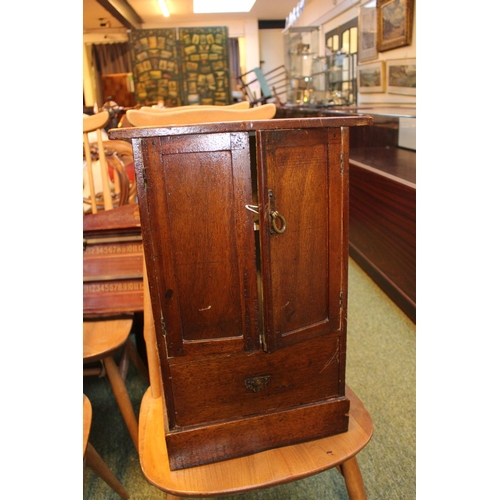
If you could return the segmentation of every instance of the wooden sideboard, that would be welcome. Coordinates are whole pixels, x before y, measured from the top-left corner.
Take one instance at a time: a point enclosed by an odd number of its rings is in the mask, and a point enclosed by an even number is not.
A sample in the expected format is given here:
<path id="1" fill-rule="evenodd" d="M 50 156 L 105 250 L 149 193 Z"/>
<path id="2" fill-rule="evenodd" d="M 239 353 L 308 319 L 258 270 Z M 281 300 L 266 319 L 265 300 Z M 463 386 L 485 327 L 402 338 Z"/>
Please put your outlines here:
<path id="1" fill-rule="evenodd" d="M 277 118 L 324 116 L 335 116 L 359 112 L 372 115 L 375 120 L 371 126 L 350 128 L 349 168 L 350 172 L 349 231 L 349 251 L 351 256 L 377 284 L 402 310 L 412 321 L 416 323 L 416 152 L 398 146 L 399 116 L 411 116 L 413 110 L 399 109 L 383 110 L 379 108 L 339 108 L 283 107 L 278 109 Z"/>

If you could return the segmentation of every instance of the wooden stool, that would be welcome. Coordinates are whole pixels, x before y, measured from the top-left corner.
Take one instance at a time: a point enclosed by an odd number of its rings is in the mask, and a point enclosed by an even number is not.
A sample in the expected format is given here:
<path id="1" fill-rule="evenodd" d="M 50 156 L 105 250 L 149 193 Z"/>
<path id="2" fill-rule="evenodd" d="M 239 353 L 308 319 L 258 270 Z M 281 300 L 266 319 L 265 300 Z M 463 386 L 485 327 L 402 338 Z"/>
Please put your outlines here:
<path id="1" fill-rule="evenodd" d="M 117 479 L 98 453 L 88 441 L 90 431 L 92 416 L 92 408 L 89 399 L 83 394 L 83 452 L 84 468 L 86 463 L 95 472 L 123 499 L 128 499 L 129 495 L 121 483 Z"/>
<path id="2" fill-rule="evenodd" d="M 131 317 L 124 319 L 105 319 L 93 321 L 87 320 L 83 322 L 83 362 L 86 364 L 97 361 L 102 361 L 114 395 L 136 449 L 138 442 L 138 423 L 122 375 L 113 357 L 116 351 L 124 345 L 128 354 L 134 353 L 135 349 L 129 337 L 133 321 Z M 134 363 L 140 366 L 140 358 L 135 355 L 130 358 Z M 84 375 L 95 375 L 92 369 L 84 369 Z"/>
<path id="3" fill-rule="evenodd" d="M 350 409 L 349 428 L 346 433 L 299 444 L 277 448 L 241 458 L 175 471 L 170 471 L 164 431 L 162 397 L 153 398 L 150 387 L 143 397 L 139 419 L 139 453 L 142 470 L 149 482 L 167 493 L 167 500 L 173 500 L 184 497 L 207 497 L 233 494 L 272 486 L 300 479 L 337 467 L 343 475 L 350 500 L 366 500 L 366 492 L 355 455 L 369 442 L 373 432 L 373 425 L 370 415 L 362 403 L 350 389 L 346 386 L 346 395 L 351 403 Z"/>

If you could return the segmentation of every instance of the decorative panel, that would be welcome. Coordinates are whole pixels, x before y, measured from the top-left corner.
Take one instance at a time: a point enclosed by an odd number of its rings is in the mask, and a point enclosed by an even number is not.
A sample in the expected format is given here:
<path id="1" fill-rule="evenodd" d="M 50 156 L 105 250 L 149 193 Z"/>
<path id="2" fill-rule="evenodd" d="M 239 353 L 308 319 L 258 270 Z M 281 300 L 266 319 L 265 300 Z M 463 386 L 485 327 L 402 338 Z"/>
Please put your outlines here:
<path id="1" fill-rule="evenodd" d="M 135 89 L 136 102 L 145 105 L 156 104 L 160 99 L 164 100 L 166 106 L 181 106 L 181 76 L 178 63 L 178 52 L 176 34 L 176 27 L 168 29 L 155 29 L 133 30 L 129 31 L 129 39 Z"/>
<path id="2" fill-rule="evenodd" d="M 182 81 L 183 104 L 224 105 L 229 104 L 231 95 L 230 88 L 229 40 L 227 27 L 203 27 L 199 28 L 179 28 L 179 44 L 183 83 Z"/>
<path id="3" fill-rule="evenodd" d="M 229 40 L 227 27 L 200 27 L 196 28 L 178 28 L 129 30 L 129 39 L 135 89 L 135 101 L 143 105 L 152 105 L 163 99 L 167 107 L 193 104 L 226 105 L 231 103 L 230 79 Z"/>

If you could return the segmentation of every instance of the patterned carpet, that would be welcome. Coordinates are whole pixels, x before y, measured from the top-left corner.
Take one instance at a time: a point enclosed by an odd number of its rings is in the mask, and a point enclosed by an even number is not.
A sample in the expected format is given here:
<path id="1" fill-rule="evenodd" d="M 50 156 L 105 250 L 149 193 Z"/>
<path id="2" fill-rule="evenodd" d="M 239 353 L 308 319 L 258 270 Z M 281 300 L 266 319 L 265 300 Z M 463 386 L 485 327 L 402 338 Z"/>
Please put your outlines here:
<path id="1" fill-rule="evenodd" d="M 346 381 L 370 412 L 375 428 L 372 440 L 357 456 L 369 500 L 411 500 L 416 498 L 416 327 L 387 297 L 359 267 L 353 260 L 349 261 L 348 340 Z M 142 500 L 165 499 L 166 494 L 148 483 L 141 471 L 139 459 L 122 419 L 108 383 L 103 379 L 87 376 L 83 382 L 83 390 L 92 403 L 93 415 L 90 442 L 129 492 L 131 499 Z M 343 478 L 337 470 L 333 469 L 299 481 L 262 490 L 231 496 L 238 500 L 349 500 Z M 110 500 L 120 497 L 88 467 L 84 471 L 84 500 Z M 142 396 L 147 387 L 132 365 L 129 371 L 126 382 L 137 415 Z"/>

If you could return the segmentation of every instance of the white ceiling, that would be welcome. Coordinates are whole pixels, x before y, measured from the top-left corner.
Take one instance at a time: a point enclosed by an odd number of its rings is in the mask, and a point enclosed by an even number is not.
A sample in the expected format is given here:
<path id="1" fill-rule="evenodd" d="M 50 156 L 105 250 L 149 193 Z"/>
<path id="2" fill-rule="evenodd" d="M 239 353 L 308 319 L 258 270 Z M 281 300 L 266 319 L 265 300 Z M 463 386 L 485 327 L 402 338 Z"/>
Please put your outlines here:
<path id="1" fill-rule="evenodd" d="M 167 23 L 174 27 L 175 23 L 196 22 L 217 22 L 222 24 L 227 20 L 250 18 L 261 20 L 278 20 L 285 19 L 297 4 L 299 0 L 257 0 L 254 6 L 249 13 L 217 14 L 193 14 L 192 0 L 165 0 L 171 14 L 169 18 L 164 18 L 161 12 L 156 0 L 128 0 L 129 4 L 148 26 L 152 28 L 161 27 Z M 83 32 L 103 31 L 101 24 L 105 24 L 107 29 L 123 28 L 124 26 L 117 20 L 103 7 L 95 0 L 83 0 Z"/>

